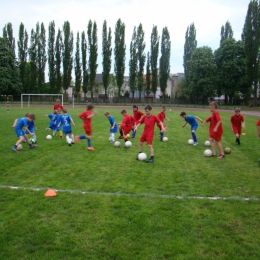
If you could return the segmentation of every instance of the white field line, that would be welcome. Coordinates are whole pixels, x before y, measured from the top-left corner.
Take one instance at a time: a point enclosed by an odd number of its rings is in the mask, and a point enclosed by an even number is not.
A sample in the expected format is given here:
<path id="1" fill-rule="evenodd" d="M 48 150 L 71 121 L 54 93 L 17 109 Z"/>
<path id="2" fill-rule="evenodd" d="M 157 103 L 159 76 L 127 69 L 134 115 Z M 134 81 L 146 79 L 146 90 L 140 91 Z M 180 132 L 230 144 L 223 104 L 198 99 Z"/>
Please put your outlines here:
<path id="1" fill-rule="evenodd" d="M 91 194 L 98 195 L 113 196 L 117 196 L 138 197 L 149 197 L 158 198 L 173 199 L 189 199 L 210 200 L 228 200 L 249 201 L 259 201 L 260 199 L 259 197 L 241 197 L 237 196 L 227 197 L 216 196 L 212 197 L 204 196 L 197 196 L 175 195 L 167 195 L 153 194 L 145 193 L 135 194 L 120 192 L 110 192 L 88 191 L 79 190 L 63 189 L 56 189 L 52 188 L 55 192 L 61 192 L 79 194 Z M 38 188 L 34 187 L 9 186 L 5 185 L 0 185 L 0 189 L 19 189 L 23 190 L 40 191 L 46 191 L 51 188 L 48 187 L 42 187 Z"/>

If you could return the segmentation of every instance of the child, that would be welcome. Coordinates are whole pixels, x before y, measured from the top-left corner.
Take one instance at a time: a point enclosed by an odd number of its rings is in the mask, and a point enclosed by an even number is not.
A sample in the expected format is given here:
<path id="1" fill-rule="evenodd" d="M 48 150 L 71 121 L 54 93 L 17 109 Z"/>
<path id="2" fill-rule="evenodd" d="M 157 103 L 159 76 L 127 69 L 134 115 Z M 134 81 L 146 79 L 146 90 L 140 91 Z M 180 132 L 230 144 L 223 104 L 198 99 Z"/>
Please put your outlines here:
<path id="1" fill-rule="evenodd" d="M 235 114 L 231 116 L 230 122 L 231 126 L 231 131 L 234 132 L 234 133 L 236 137 L 236 142 L 239 146 L 240 145 L 240 141 L 241 129 L 244 124 L 244 119 L 243 115 L 240 114 L 240 108 L 236 108 L 235 110 Z"/>
<path id="2" fill-rule="evenodd" d="M 63 112 L 64 111 L 64 107 L 63 107 L 61 103 L 60 105 L 60 99 L 57 99 L 55 104 L 54 105 L 54 111 L 56 111 L 60 108 Z"/>
<path id="3" fill-rule="evenodd" d="M 92 129 L 91 122 L 91 118 L 97 113 L 96 111 L 92 112 L 92 111 L 94 108 L 95 107 L 91 104 L 87 105 L 87 110 L 79 114 L 79 119 L 80 117 L 83 121 L 83 127 L 85 131 L 86 135 L 77 136 L 75 137 L 75 141 L 77 142 L 81 139 L 87 139 L 88 149 L 89 150 L 91 151 L 96 150 L 92 147 L 91 142 Z"/>
<path id="4" fill-rule="evenodd" d="M 154 134 L 154 129 L 155 123 L 157 123 L 161 125 L 161 130 L 163 131 L 165 130 L 164 127 L 163 123 L 154 115 L 151 114 L 152 108 L 149 104 L 145 107 L 145 111 L 146 115 L 142 117 L 138 124 L 136 125 L 135 129 L 136 131 L 139 126 L 139 125 L 144 123 L 145 124 L 143 132 L 140 139 L 139 148 L 139 153 L 141 153 L 143 149 L 143 144 L 146 140 L 146 142 L 149 148 L 150 154 L 150 159 L 149 159 L 145 162 L 149 163 L 153 163 L 154 161 L 154 150 L 152 145 Z M 137 158 L 138 160 L 138 155 Z"/>
<path id="5" fill-rule="evenodd" d="M 63 109 L 64 114 L 61 117 L 61 121 L 57 127 L 59 128 L 62 123 L 63 127 L 63 133 L 66 137 L 66 140 L 69 146 L 71 146 L 71 144 L 74 144 L 74 136 L 72 132 L 71 123 L 75 126 L 74 122 L 70 115 L 68 114 L 66 109 Z"/>
<path id="6" fill-rule="evenodd" d="M 213 102 L 209 105 L 210 110 L 212 113 L 211 117 L 206 120 L 210 121 L 211 126 L 210 127 L 210 140 L 212 151 L 212 156 L 216 156 L 216 151 L 214 141 L 215 141 L 220 152 L 220 156 L 217 158 L 222 159 L 225 157 L 221 143 L 221 139 L 223 132 L 222 124 L 220 116 L 217 110 L 217 103 Z M 203 124 L 205 123 L 204 121 Z"/>
<path id="7" fill-rule="evenodd" d="M 55 110 L 53 114 L 49 114 L 45 115 L 45 117 L 49 117 L 50 121 L 49 127 L 46 128 L 46 131 L 53 130 L 53 137 L 56 133 L 57 123 L 56 124 L 57 116 L 57 110 Z"/>
<path id="8" fill-rule="evenodd" d="M 196 120 L 197 119 L 201 121 L 203 124 L 203 120 L 196 116 L 188 115 L 184 112 L 181 112 L 180 116 L 187 122 L 181 127 L 184 128 L 188 122 L 191 126 L 191 134 L 194 141 L 194 146 L 198 145 L 197 137 L 196 136 L 195 131 L 197 130 L 198 126 L 198 124 Z"/>
<path id="9" fill-rule="evenodd" d="M 33 114 L 26 114 L 27 116 L 23 118 L 20 118 L 17 122 L 15 126 L 15 131 L 18 138 L 19 136 L 19 140 L 16 143 L 12 148 L 12 149 L 14 152 L 18 152 L 17 147 L 23 141 L 24 137 L 26 141 L 31 149 L 36 147 L 34 146 L 36 145 L 31 144 L 27 135 L 23 129 L 25 129 L 32 137 L 34 134 L 33 132 L 32 134 L 28 128 L 28 122 L 31 121 L 35 120 L 35 115 Z"/>
<path id="10" fill-rule="evenodd" d="M 167 118 L 165 113 L 166 109 L 166 107 L 164 106 L 162 106 L 162 111 L 158 113 L 157 117 L 158 117 L 161 122 L 164 123 L 164 119 L 166 119 L 169 123 L 170 121 L 171 120 Z M 163 140 L 164 131 L 162 131 L 161 126 L 161 125 L 157 123 L 158 128 L 159 126 L 160 131 L 159 135 L 160 137 L 160 141 L 164 141 Z M 166 125 L 162 124 L 164 125 L 165 132 L 167 128 Z"/>
<path id="11" fill-rule="evenodd" d="M 56 120 L 56 124 L 57 126 L 55 130 L 55 134 L 58 130 L 60 138 L 61 139 L 63 139 L 62 129 L 61 131 L 62 124 L 60 123 L 62 118 L 62 111 L 64 111 L 60 108 L 58 108 L 57 113 Z"/>
<path id="12" fill-rule="evenodd" d="M 114 142 L 115 140 L 115 135 L 113 134 L 117 133 L 117 125 L 115 120 L 113 116 L 111 115 L 110 115 L 109 111 L 106 111 L 104 115 L 108 118 L 110 125 L 110 139 L 109 137 L 110 142 Z"/>
<path id="13" fill-rule="evenodd" d="M 135 123 L 135 119 L 131 115 L 127 114 L 126 110 L 122 110 L 121 113 L 123 116 L 124 117 L 119 127 L 119 131 L 121 136 L 118 138 L 126 140 L 125 141 L 125 142 L 128 141 L 128 137 L 127 136 L 132 129 L 132 128 Z"/>
<path id="14" fill-rule="evenodd" d="M 139 121 L 144 115 L 144 113 L 139 110 L 138 107 L 139 106 L 134 105 L 133 108 L 133 114 L 134 114 L 133 116 L 135 120 L 135 122 L 132 129 L 132 139 L 134 139 L 136 135 L 136 131 L 134 131 L 136 125 Z"/>

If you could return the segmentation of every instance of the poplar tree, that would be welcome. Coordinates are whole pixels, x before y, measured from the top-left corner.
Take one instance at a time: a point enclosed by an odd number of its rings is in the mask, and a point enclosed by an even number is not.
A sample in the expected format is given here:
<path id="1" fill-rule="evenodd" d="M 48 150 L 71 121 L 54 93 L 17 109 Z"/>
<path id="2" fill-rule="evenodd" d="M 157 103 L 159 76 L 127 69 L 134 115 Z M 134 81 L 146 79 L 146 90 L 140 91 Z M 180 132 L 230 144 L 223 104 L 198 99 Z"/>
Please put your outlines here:
<path id="1" fill-rule="evenodd" d="M 89 77 L 87 67 L 87 43 L 86 38 L 84 30 L 81 35 L 81 50 L 82 66 L 83 82 L 82 89 L 83 87 L 84 97 L 85 99 L 86 95 L 86 94 L 88 90 L 88 83 Z"/>
<path id="2" fill-rule="evenodd" d="M 146 70 L 146 91 L 147 97 L 150 93 L 151 83 L 151 78 L 150 63 L 150 54 L 148 51 L 147 55 Z"/>
<path id="3" fill-rule="evenodd" d="M 114 53 L 115 61 L 114 68 L 118 90 L 118 96 L 120 99 L 121 89 L 124 82 L 125 62 L 125 53 L 126 49 L 125 40 L 125 25 L 126 24 L 122 23 L 121 19 L 118 19 L 118 20 L 115 27 L 115 42 Z"/>
<path id="4" fill-rule="evenodd" d="M 56 78 L 55 63 L 55 23 L 53 20 L 49 25 L 49 29 L 48 46 L 48 59 L 49 77 L 50 91 L 51 93 L 55 93 Z"/>
<path id="5" fill-rule="evenodd" d="M 32 28 L 31 33 L 30 42 L 29 53 L 30 71 L 30 87 L 28 91 L 28 93 L 37 93 L 36 90 L 37 72 L 37 64 L 36 66 L 37 58 L 37 35 L 36 33 Z"/>
<path id="6" fill-rule="evenodd" d="M 81 70 L 80 53 L 80 40 L 79 31 L 77 34 L 76 45 L 75 62 L 74 66 L 75 74 L 75 89 L 77 93 L 77 96 L 79 102 L 80 94 L 81 85 L 82 75 Z"/>
<path id="7" fill-rule="evenodd" d="M 5 38 L 7 43 L 7 46 L 13 51 L 14 55 L 15 58 L 15 38 L 13 36 L 13 30 L 12 25 L 13 24 L 9 23 L 3 28 L 3 38 Z"/>
<path id="8" fill-rule="evenodd" d="M 157 26 L 153 26 L 152 32 L 151 35 L 151 52 L 150 57 L 151 65 L 152 83 L 152 91 L 154 94 L 155 95 L 157 90 L 158 82 L 158 63 L 159 45 L 159 38 L 158 33 Z"/>
<path id="9" fill-rule="evenodd" d="M 63 64 L 63 88 L 65 92 L 69 87 L 70 86 L 72 77 L 71 74 L 73 66 L 73 34 L 70 28 L 70 23 L 67 21 L 65 21 L 63 27 L 63 37 L 64 35 L 63 44 L 62 56 Z"/>
<path id="10" fill-rule="evenodd" d="M 62 34 L 60 29 L 58 29 L 55 46 L 55 88 L 54 93 L 60 93 L 62 88 L 62 76 L 61 72 L 62 60 L 62 55 L 63 45 L 62 38 Z"/>
<path id="11" fill-rule="evenodd" d="M 109 84 L 110 75 L 111 65 L 111 59 L 112 51 L 111 44 L 112 40 L 111 29 L 109 26 L 109 30 L 107 33 L 107 24 L 106 19 L 103 24 L 103 30 L 102 34 L 103 42 L 102 47 L 103 63 L 102 61 L 103 67 L 103 71 L 102 76 L 103 84 L 105 91 L 105 101 L 107 101 L 107 91 Z"/>
<path id="12" fill-rule="evenodd" d="M 88 36 L 88 40 L 89 58 L 89 81 L 91 96 L 91 101 L 93 101 L 93 89 L 95 85 L 96 74 L 97 66 L 98 68 L 97 59 L 98 55 L 97 50 L 98 50 L 97 41 L 97 27 L 96 22 L 92 23 L 92 22 L 90 19 L 88 26 L 88 30 L 87 32 Z"/>
<path id="13" fill-rule="evenodd" d="M 145 52 L 144 52 L 146 44 L 145 45 L 144 39 L 145 35 L 142 26 L 142 24 L 141 23 L 138 27 L 137 32 L 137 40 L 136 38 L 137 46 L 137 57 L 138 65 L 137 84 L 137 88 L 139 92 L 139 100 L 141 100 L 141 94 L 143 90 L 144 86 L 144 79 L 143 75 L 144 73 L 144 69 L 146 57 Z"/>
<path id="14" fill-rule="evenodd" d="M 165 93 L 167 86 L 167 82 L 169 78 L 170 70 L 170 62 L 171 48 L 170 35 L 167 27 L 165 27 L 162 32 L 161 47 L 160 67 L 160 85 L 161 91 L 163 94 L 163 100 L 164 102 Z"/>
<path id="15" fill-rule="evenodd" d="M 136 31 L 136 27 L 134 27 L 132 38 L 130 45 L 130 51 L 129 70 L 129 84 L 130 90 L 132 94 L 133 100 L 134 98 L 134 94 L 136 89 L 137 77 L 137 71 L 138 67 L 137 60 L 137 41 L 136 43 L 137 38 Z"/>
<path id="16" fill-rule="evenodd" d="M 224 40 L 227 39 L 232 39 L 233 37 L 233 30 L 231 25 L 229 21 L 227 21 L 224 27 L 223 25 L 221 28 L 221 33 L 220 36 L 221 34 L 220 46 Z"/>

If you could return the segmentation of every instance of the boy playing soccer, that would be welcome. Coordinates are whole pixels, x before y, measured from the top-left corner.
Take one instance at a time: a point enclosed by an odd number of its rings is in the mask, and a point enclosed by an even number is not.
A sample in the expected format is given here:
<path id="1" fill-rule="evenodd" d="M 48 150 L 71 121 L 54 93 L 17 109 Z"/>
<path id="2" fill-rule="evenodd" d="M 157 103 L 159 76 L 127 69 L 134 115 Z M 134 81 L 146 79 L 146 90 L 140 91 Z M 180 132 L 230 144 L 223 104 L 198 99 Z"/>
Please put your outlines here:
<path id="1" fill-rule="evenodd" d="M 181 112 L 180 116 L 187 122 L 181 127 L 184 128 L 188 122 L 191 126 L 191 134 L 194 141 L 194 146 L 198 145 L 197 137 L 196 136 L 195 131 L 197 130 L 198 126 L 198 124 L 196 120 L 197 119 L 201 121 L 203 124 L 203 120 L 196 116 L 188 115 L 184 112 Z"/>
<path id="2" fill-rule="evenodd" d="M 145 107 L 145 111 L 146 115 L 142 117 L 137 125 L 136 124 L 135 131 L 139 126 L 139 125 L 144 123 L 145 124 L 143 133 L 142 133 L 139 144 L 139 153 L 141 153 L 143 149 L 143 143 L 146 142 L 149 148 L 150 154 L 150 159 L 149 159 L 145 162 L 149 163 L 153 163 L 154 161 L 154 150 L 152 145 L 154 134 L 154 129 L 155 123 L 157 123 L 161 125 L 161 130 L 164 131 L 164 126 L 162 122 L 156 116 L 151 114 L 152 108 L 149 104 Z M 138 155 L 137 158 L 138 160 Z"/>
<path id="3" fill-rule="evenodd" d="M 19 140 L 16 143 L 12 148 L 12 149 L 14 152 L 18 152 L 17 147 L 23 141 L 24 137 L 26 141 L 31 149 L 36 147 L 34 146 L 36 145 L 31 144 L 27 135 L 23 129 L 25 129 L 32 137 L 34 134 L 33 132 L 32 134 L 28 128 L 28 122 L 35 120 L 35 115 L 33 114 L 27 114 L 27 116 L 18 120 L 16 125 L 15 126 L 15 131 L 18 138 L 19 136 Z"/>
<path id="4" fill-rule="evenodd" d="M 231 116 L 230 122 L 231 126 L 231 131 L 234 132 L 234 133 L 236 137 L 236 142 L 239 146 L 240 144 L 240 138 L 242 125 L 244 125 L 244 119 L 243 115 L 240 114 L 240 108 L 236 108 L 235 110 L 235 114 Z"/>
<path id="5" fill-rule="evenodd" d="M 60 99 L 57 99 L 55 104 L 54 105 L 54 111 L 56 111 L 60 108 L 63 112 L 64 108 L 60 102 Z"/>
<path id="6" fill-rule="evenodd" d="M 96 150 L 92 147 L 91 142 L 92 129 L 91 122 L 91 118 L 98 113 L 96 111 L 92 112 L 92 111 L 94 107 L 92 104 L 90 104 L 87 106 L 87 110 L 79 114 L 79 119 L 80 117 L 83 121 L 83 127 L 85 131 L 86 135 L 77 136 L 75 137 L 75 141 L 77 142 L 81 139 L 87 139 L 88 149 L 89 151 Z"/>
<path id="7" fill-rule="evenodd" d="M 138 107 L 139 106 L 134 105 L 133 108 L 133 114 L 134 114 L 133 116 L 135 120 L 135 122 L 132 129 L 132 139 L 135 138 L 136 134 L 136 131 L 134 131 L 135 127 L 138 122 L 144 115 L 144 113 L 139 110 Z"/>
<path id="8" fill-rule="evenodd" d="M 55 110 L 53 114 L 49 114 L 45 115 L 45 117 L 49 117 L 50 121 L 49 127 L 46 128 L 46 131 L 53 130 L 53 136 L 55 135 L 57 126 L 56 122 L 57 116 L 57 110 Z"/>
<path id="9" fill-rule="evenodd" d="M 158 113 L 157 117 L 158 117 L 161 122 L 164 123 L 164 119 L 166 119 L 169 123 L 170 121 L 171 120 L 167 118 L 165 113 L 166 109 L 166 107 L 164 106 L 162 106 L 162 111 Z M 163 123 L 165 131 L 162 131 L 161 126 L 161 125 L 157 123 L 158 128 L 159 126 L 160 131 L 159 135 L 160 137 L 160 141 L 163 141 L 163 137 L 164 133 L 165 132 L 167 127 Z"/>
<path id="10" fill-rule="evenodd" d="M 117 125 L 115 120 L 113 116 L 111 115 L 110 115 L 109 111 L 106 111 L 104 115 L 108 118 L 110 125 L 110 139 L 109 137 L 110 142 L 114 142 L 115 140 L 115 135 L 113 134 L 117 133 Z"/>
<path id="11" fill-rule="evenodd" d="M 131 115 L 127 114 L 126 110 L 122 110 L 121 113 L 123 116 L 124 117 L 120 125 L 119 130 L 121 136 L 118 138 L 124 139 L 126 143 L 127 140 L 128 141 L 127 133 L 128 135 L 130 131 L 131 131 L 133 126 L 135 123 L 135 119 Z"/>

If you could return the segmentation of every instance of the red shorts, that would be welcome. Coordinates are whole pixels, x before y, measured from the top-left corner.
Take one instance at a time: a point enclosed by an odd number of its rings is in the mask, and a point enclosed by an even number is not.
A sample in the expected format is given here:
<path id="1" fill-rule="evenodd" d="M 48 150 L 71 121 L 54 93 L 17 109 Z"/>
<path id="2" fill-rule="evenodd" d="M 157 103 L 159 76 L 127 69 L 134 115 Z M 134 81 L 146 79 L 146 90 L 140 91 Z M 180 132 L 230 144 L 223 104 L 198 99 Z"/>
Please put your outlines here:
<path id="1" fill-rule="evenodd" d="M 91 136 L 92 132 L 92 129 L 88 127 L 86 127 L 84 126 L 85 133 L 89 136 Z"/>
<path id="2" fill-rule="evenodd" d="M 214 139 L 216 142 L 220 142 L 221 141 L 222 133 L 221 134 L 212 132 L 210 134 L 210 138 Z"/>
<path id="3" fill-rule="evenodd" d="M 158 128 L 161 130 L 161 125 L 157 123 Z M 163 124 L 164 128 L 166 128 L 166 126 L 167 125 Z"/>
<path id="4" fill-rule="evenodd" d="M 123 126 L 121 128 L 123 131 L 124 135 L 126 135 L 132 130 L 132 126 L 129 127 Z"/>
<path id="5" fill-rule="evenodd" d="M 235 134 L 239 134 L 240 136 L 241 132 L 241 127 L 237 126 L 233 126 L 233 130 Z"/>
<path id="6" fill-rule="evenodd" d="M 144 133 L 143 133 L 141 137 L 140 138 L 140 142 L 142 142 L 142 143 L 146 141 L 146 142 L 148 145 L 152 145 L 153 139 L 153 135 L 148 135 Z"/>

